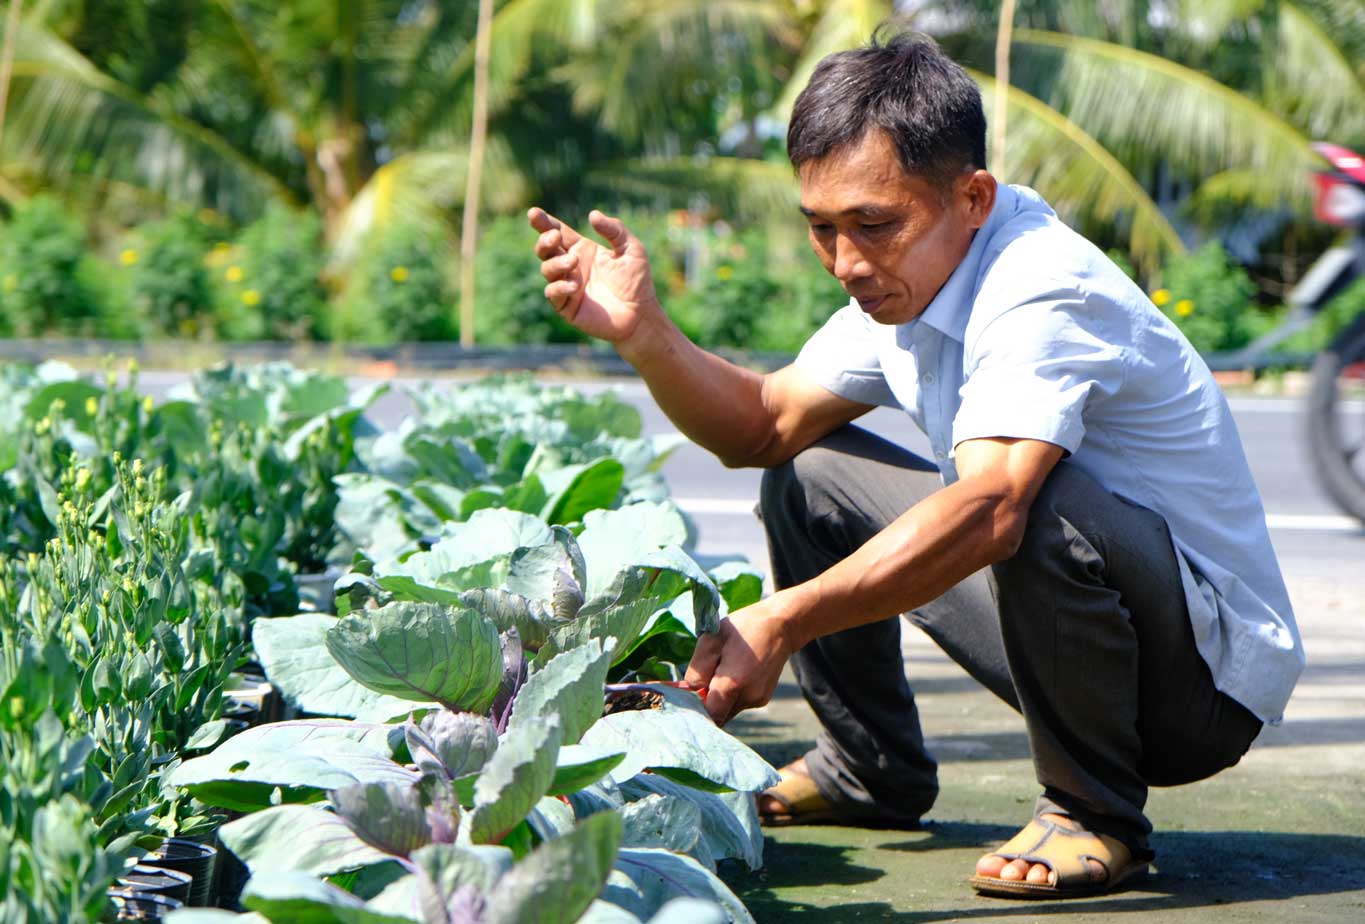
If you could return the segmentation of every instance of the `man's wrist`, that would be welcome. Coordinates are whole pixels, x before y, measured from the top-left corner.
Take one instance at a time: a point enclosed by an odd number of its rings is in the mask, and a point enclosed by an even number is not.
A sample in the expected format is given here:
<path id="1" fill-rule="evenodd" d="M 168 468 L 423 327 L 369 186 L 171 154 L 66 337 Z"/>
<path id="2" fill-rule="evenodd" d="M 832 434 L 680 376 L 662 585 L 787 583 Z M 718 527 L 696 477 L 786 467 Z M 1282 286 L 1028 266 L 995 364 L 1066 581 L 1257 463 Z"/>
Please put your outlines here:
<path id="1" fill-rule="evenodd" d="M 642 308 L 639 319 L 628 336 L 612 345 L 623 359 L 639 371 L 651 364 L 656 358 L 676 348 L 671 338 L 677 329 L 656 300 L 651 307 Z"/>
<path id="2" fill-rule="evenodd" d="M 818 578 L 778 592 L 783 604 L 778 608 L 779 631 L 789 655 L 799 650 L 822 634 L 819 630 L 819 616 L 821 596 Z"/>

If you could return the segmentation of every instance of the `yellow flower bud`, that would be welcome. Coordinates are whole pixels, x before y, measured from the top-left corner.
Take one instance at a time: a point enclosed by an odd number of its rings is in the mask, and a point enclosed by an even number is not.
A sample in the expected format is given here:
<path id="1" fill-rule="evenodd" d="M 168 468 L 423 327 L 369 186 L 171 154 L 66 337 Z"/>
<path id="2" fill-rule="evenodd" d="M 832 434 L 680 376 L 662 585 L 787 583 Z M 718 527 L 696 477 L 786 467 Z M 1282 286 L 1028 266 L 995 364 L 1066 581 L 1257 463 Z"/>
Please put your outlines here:
<path id="1" fill-rule="evenodd" d="M 99 402 L 97 398 L 93 396 L 88 396 L 84 405 L 86 416 L 95 416 L 98 412 L 99 406 Z"/>
<path id="2" fill-rule="evenodd" d="M 75 487 L 77 491 L 82 492 L 88 488 L 91 480 L 91 475 L 88 469 L 83 468 L 77 471 L 75 479 Z"/>
<path id="3" fill-rule="evenodd" d="M 1169 290 L 1162 288 L 1153 292 L 1151 296 L 1153 303 L 1159 307 L 1163 307 L 1171 301 L 1172 296 Z"/>
<path id="4" fill-rule="evenodd" d="M 1183 299 L 1176 302 L 1174 309 L 1175 313 L 1180 317 L 1187 317 L 1194 312 L 1195 308 L 1194 301 L 1187 299 Z"/>
<path id="5" fill-rule="evenodd" d="M 120 263 L 125 266 L 130 266 L 134 265 L 138 262 L 139 256 L 136 250 L 130 248 L 123 250 L 120 254 Z"/>
<path id="6" fill-rule="evenodd" d="M 400 284 L 406 281 L 409 276 L 409 270 L 404 266 L 394 266 L 390 272 L 390 278 L 395 282 Z"/>
<path id="7" fill-rule="evenodd" d="M 256 289 L 247 289 L 242 293 L 241 298 L 242 302 L 248 306 L 253 307 L 259 304 L 261 300 L 261 294 Z"/>
<path id="8" fill-rule="evenodd" d="M 143 409 L 145 414 L 150 415 L 152 414 L 155 408 L 155 403 L 152 395 L 144 396 L 143 403 Z"/>
<path id="9" fill-rule="evenodd" d="M 228 267 L 224 274 L 227 281 L 234 283 L 240 282 L 244 275 L 242 268 L 236 264 Z"/>

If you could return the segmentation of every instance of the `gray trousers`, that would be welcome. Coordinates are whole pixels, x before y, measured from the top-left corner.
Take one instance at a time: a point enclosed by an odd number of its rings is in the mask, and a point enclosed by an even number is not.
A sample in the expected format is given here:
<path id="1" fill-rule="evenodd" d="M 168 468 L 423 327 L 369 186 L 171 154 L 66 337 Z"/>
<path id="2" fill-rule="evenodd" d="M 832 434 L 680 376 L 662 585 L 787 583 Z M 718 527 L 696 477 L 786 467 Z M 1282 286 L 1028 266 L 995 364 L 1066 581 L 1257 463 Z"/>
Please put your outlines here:
<path id="1" fill-rule="evenodd" d="M 1178 785 L 1207 777 L 1238 762 L 1262 727 L 1257 717 L 1217 689 L 1194 641 L 1168 528 L 1162 516 L 1112 495 L 1079 468 L 1062 460 L 1050 475 L 1031 509 L 1022 545 L 1015 556 L 976 574 L 907 616 L 968 673 L 1023 715 L 1037 778 L 1043 789 L 1037 810 L 1067 813 L 1093 831 L 1110 834 L 1145 852 L 1150 825 L 1143 812 L 1149 786 Z M 800 687 L 823 727 L 806 765 L 821 793 L 852 821 L 913 826 L 932 805 L 938 792 L 936 762 L 927 751 L 900 649 L 901 620 L 896 617 L 815 639 L 791 659 Z M 809 580 L 841 560 L 942 484 L 935 465 L 859 428 L 847 425 L 765 475 L 759 502 L 778 588 Z"/>

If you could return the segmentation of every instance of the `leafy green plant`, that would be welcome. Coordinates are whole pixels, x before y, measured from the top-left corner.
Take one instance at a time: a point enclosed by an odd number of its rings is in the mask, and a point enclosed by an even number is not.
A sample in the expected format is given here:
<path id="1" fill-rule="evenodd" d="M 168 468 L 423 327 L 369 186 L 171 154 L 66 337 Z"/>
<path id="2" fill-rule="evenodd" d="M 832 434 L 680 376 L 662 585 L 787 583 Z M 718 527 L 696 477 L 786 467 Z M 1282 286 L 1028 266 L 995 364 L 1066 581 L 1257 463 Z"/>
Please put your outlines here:
<path id="1" fill-rule="evenodd" d="M 1176 324 L 1200 353 L 1234 350 L 1242 347 L 1271 326 L 1273 320 L 1258 310 L 1253 300 L 1256 288 L 1242 268 L 1231 261 L 1222 246 L 1215 241 L 1185 256 L 1174 258 L 1162 271 L 1162 287 L 1152 293 L 1153 300 Z"/>
<path id="2" fill-rule="evenodd" d="M 324 266 L 320 221 L 314 216 L 276 206 L 242 232 L 218 276 L 221 281 L 218 314 L 219 331 L 226 339 L 319 339 L 326 335 L 327 295 L 321 280 Z"/>
<path id="3" fill-rule="evenodd" d="M 102 313 L 86 247 L 86 230 L 51 197 L 39 196 L 17 208 L 0 238 L 0 334 L 27 337 L 51 334 L 88 335 L 94 332 Z"/>
<path id="4" fill-rule="evenodd" d="M 383 230 L 381 242 L 368 248 L 364 260 L 354 268 L 343 302 L 343 329 L 335 332 L 349 339 L 359 339 L 384 343 L 451 340 L 458 335 L 455 313 L 455 297 L 450 284 L 449 273 L 453 264 L 451 250 L 447 242 L 410 225 Z"/>
<path id="5" fill-rule="evenodd" d="M 191 215 L 179 215 L 137 228 L 119 255 L 119 260 L 129 277 L 130 298 L 137 311 L 159 335 L 195 339 L 212 331 L 215 291 L 205 259 L 211 247 L 209 228 Z"/>

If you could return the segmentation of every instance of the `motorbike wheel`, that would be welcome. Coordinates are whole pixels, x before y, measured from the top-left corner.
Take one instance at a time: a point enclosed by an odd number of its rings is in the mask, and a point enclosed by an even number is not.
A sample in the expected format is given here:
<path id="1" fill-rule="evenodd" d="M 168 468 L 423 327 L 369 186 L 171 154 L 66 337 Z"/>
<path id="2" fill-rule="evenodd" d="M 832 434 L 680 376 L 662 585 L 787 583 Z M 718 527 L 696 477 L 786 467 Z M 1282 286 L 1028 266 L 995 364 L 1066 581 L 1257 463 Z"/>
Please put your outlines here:
<path id="1" fill-rule="evenodd" d="M 1312 369 L 1308 414 L 1308 434 L 1312 460 L 1321 484 L 1332 499 L 1345 511 L 1365 523 L 1365 315 L 1360 315 L 1317 358 Z"/>

